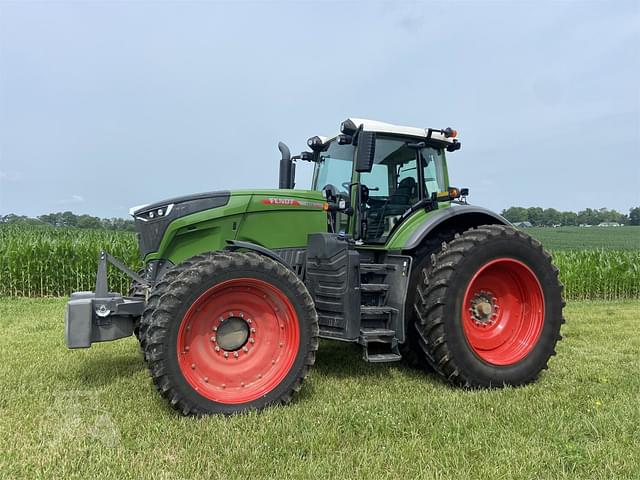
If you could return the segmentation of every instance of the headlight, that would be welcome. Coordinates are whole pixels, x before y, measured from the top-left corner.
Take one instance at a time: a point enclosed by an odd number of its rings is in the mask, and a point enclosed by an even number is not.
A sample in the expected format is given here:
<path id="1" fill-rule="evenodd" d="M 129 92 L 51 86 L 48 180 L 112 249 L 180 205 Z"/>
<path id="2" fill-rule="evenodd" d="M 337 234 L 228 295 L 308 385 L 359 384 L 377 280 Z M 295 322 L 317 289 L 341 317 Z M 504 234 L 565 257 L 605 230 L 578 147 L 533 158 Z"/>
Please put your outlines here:
<path id="1" fill-rule="evenodd" d="M 172 203 L 165 206 L 159 207 L 155 207 L 149 210 L 142 210 L 136 211 L 135 215 L 135 219 L 143 221 L 147 221 L 157 219 L 161 217 L 164 217 L 170 214 L 175 204 Z"/>

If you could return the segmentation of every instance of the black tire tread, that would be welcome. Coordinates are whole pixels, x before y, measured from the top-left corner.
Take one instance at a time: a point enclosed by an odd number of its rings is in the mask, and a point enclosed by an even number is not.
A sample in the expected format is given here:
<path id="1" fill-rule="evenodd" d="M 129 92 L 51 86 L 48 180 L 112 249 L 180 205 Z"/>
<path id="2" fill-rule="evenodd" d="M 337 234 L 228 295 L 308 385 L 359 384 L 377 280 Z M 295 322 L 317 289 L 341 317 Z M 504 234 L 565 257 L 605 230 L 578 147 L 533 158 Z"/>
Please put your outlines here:
<path id="1" fill-rule="evenodd" d="M 192 257 L 170 268 L 162 277 L 159 282 L 154 285 L 150 292 L 142 315 L 139 322 L 139 331 L 137 335 L 143 355 L 144 360 L 146 361 L 145 347 L 146 343 L 146 331 L 151 322 L 151 317 L 160 299 L 167 289 L 176 278 L 195 263 L 206 259 L 213 255 L 213 252 L 206 252 Z"/>
<path id="2" fill-rule="evenodd" d="M 319 329 L 315 307 L 311 297 L 301 280 L 287 267 L 265 256 L 256 253 L 230 252 L 214 252 L 197 256 L 188 260 L 168 278 L 163 278 L 162 286 L 159 283 L 153 302 L 149 302 L 146 327 L 144 333 L 144 349 L 151 377 L 157 389 L 173 408 L 184 415 L 202 415 L 214 412 L 204 411 L 189 401 L 176 387 L 166 372 L 163 342 L 171 322 L 175 321 L 174 312 L 179 307 L 184 296 L 198 285 L 204 277 L 212 274 L 217 270 L 229 270 L 237 268 L 253 268 L 262 267 L 271 274 L 293 286 L 298 297 L 303 300 L 303 313 L 311 322 L 311 335 L 308 351 L 304 359 L 302 368 L 286 392 L 275 401 L 257 408 L 261 409 L 275 403 L 284 404 L 289 403 L 295 394 L 300 391 L 304 380 L 314 364 L 319 343 Z"/>
<path id="3" fill-rule="evenodd" d="M 479 383 L 473 378 L 466 376 L 449 350 L 447 337 L 444 326 L 444 317 L 447 307 L 447 294 L 450 279 L 456 267 L 472 249 L 481 248 L 481 244 L 492 238 L 501 236 L 526 242 L 544 258 L 555 275 L 557 292 L 561 298 L 563 286 L 558 279 L 558 270 L 552 263 L 552 256 L 544 250 L 540 242 L 514 227 L 503 225 L 485 225 L 456 235 L 452 240 L 442 246 L 440 251 L 432 254 L 430 264 L 423 269 L 423 282 L 419 285 L 414 308 L 417 318 L 417 328 L 420 339 L 419 343 L 428 362 L 439 375 L 451 384 L 467 388 L 484 387 L 488 385 Z M 540 372 L 533 372 L 519 384 L 526 384 L 535 380 Z M 547 368 L 549 357 L 544 363 L 543 369 Z M 495 384 L 490 386 L 499 387 L 504 385 Z M 555 350 L 551 350 L 550 356 L 555 354 Z M 562 308 L 566 303 L 561 299 Z M 563 316 L 560 323 L 566 322 Z M 562 337 L 558 333 L 558 340 Z"/>
<path id="4" fill-rule="evenodd" d="M 398 346 L 404 363 L 410 367 L 427 371 L 433 370 L 432 360 L 424 352 L 424 348 L 419 344 L 424 340 L 420 338 L 420 333 L 416 328 L 416 318 L 413 306 L 413 295 L 421 295 L 417 288 L 423 281 L 424 267 L 430 260 L 431 254 L 441 249 L 443 245 L 454 237 L 454 231 L 446 230 L 438 233 L 430 238 L 412 254 L 414 264 L 412 268 L 412 275 L 409 282 L 405 313 L 406 337 L 406 341 Z"/>

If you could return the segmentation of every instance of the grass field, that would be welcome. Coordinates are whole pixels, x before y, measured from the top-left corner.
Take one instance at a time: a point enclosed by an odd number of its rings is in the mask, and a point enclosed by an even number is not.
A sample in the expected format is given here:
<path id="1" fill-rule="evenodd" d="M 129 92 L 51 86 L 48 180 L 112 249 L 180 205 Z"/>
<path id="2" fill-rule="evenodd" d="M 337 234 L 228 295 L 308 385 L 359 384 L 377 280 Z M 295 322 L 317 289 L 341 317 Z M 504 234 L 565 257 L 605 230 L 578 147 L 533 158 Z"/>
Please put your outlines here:
<path id="1" fill-rule="evenodd" d="M 450 388 L 436 378 L 398 365 L 373 365 L 360 362 L 360 351 L 350 344 L 322 343 L 316 365 L 298 398 L 292 405 L 237 417 L 182 418 L 169 409 L 153 389 L 134 339 L 97 345 L 88 350 L 70 351 L 63 346 L 63 299 L 0 298 L 0 386 L 0 478 L 223 478 L 421 478 L 505 479 L 518 478 L 640 478 L 640 331 L 639 326 L 640 302 L 570 303 L 566 309 L 565 339 L 558 345 L 558 354 L 537 383 L 523 388 L 487 391 L 464 391 Z"/>
<path id="2" fill-rule="evenodd" d="M 586 250 L 595 249 L 618 250 L 640 250 L 640 226 L 627 226 L 623 227 L 592 227 L 588 228 L 576 227 L 545 228 L 541 227 L 527 228 L 522 230 L 538 239 L 548 249 L 553 251 L 564 250 Z"/>

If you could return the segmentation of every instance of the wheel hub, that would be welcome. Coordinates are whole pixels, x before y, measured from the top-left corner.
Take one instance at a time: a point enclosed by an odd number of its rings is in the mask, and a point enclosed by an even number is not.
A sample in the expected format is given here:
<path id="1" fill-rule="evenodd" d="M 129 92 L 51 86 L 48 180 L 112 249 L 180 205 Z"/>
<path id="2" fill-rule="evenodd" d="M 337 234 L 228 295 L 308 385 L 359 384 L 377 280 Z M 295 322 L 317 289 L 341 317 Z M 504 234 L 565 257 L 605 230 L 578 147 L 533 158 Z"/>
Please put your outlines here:
<path id="1" fill-rule="evenodd" d="M 243 347 L 247 342 L 250 332 L 250 328 L 247 322 L 242 318 L 233 316 L 228 318 L 221 322 L 217 328 L 216 337 L 216 343 L 222 350 L 231 352 L 236 351 Z"/>
<path id="2" fill-rule="evenodd" d="M 294 363 L 298 353 L 300 333 L 295 309 L 288 297 L 278 288 L 262 280 L 251 278 L 235 278 L 214 285 L 197 299 L 185 314 L 179 329 L 177 341 L 177 353 L 181 371 L 189 385 L 201 395 L 213 401 L 228 404 L 237 404 L 255 400 L 263 397 L 283 380 Z"/>
<path id="3" fill-rule="evenodd" d="M 536 346 L 544 324 L 544 295 L 541 285 L 532 269 L 522 262 L 513 258 L 501 257 L 490 261 L 480 267 L 469 282 L 464 296 L 462 316 L 463 330 L 470 347 L 484 361 L 490 364 L 503 366 L 515 364 L 532 352 Z"/>
<path id="4" fill-rule="evenodd" d="M 484 290 L 475 294 L 470 303 L 469 312 L 474 323 L 479 326 L 484 327 L 494 324 L 497 317 L 498 305 L 495 296 L 489 292 Z"/>

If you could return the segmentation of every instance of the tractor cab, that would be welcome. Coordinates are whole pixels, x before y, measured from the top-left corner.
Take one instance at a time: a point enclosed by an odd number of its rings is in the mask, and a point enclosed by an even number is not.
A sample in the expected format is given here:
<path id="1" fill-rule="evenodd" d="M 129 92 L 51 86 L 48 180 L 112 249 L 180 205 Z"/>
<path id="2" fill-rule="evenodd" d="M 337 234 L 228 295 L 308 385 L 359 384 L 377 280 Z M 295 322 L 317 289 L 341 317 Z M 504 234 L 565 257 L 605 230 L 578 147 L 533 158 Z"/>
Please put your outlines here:
<path id="1" fill-rule="evenodd" d="M 454 151 L 460 148 L 455 131 L 450 129 L 440 130 L 403 127 L 375 121 L 351 118 L 341 124 L 341 134 L 330 138 L 312 137 L 307 141 L 313 152 L 299 158 L 310 158 L 315 162 L 312 189 L 323 192 L 330 206 L 329 230 L 335 233 L 349 234 L 363 243 L 384 244 L 405 213 L 417 206 L 426 205 L 440 192 L 448 192 L 449 184 L 444 150 Z"/>

